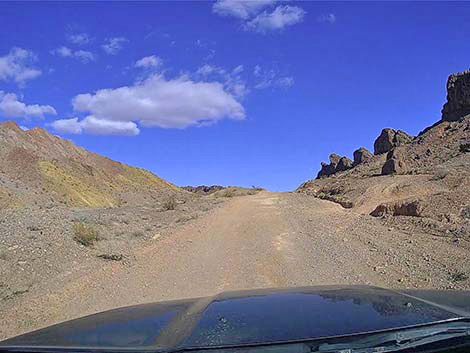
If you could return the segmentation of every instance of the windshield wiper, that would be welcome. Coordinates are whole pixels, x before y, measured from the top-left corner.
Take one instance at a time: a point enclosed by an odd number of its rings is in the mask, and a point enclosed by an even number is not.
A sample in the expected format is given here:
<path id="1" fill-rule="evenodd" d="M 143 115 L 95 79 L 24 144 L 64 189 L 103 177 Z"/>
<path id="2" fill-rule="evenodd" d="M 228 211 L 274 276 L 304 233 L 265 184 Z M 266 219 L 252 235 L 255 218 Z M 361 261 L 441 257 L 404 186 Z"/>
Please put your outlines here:
<path id="1" fill-rule="evenodd" d="M 404 350 L 434 343 L 446 340 L 470 336 L 470 322 L 457 321 L 449 323 L 419 328 L 406 329 L 389 333 L 375 334 L 363 338 L 341 343 L 324 343 L 319 345 L 313 352 L 323 353 L 342 352 L 348 353 L 397 352 Z"/>

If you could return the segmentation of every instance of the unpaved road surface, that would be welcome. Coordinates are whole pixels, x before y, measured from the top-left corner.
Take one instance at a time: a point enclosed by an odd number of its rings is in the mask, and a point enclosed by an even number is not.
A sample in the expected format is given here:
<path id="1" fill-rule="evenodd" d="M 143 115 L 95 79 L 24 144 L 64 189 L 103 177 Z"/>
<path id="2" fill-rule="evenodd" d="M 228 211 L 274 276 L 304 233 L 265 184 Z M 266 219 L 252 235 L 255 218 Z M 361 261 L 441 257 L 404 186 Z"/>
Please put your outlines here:
<path id="1" fill-rule="evenodd" d="M 330 284 L 370 284 L 388 287 L 468 288 L 468 280 L 456 281 L 452 274 L 462 270 L 468 271 L 467 249 L 444 238 L 431 237 L 424 234 L 408 234 L 385 226 L 380 220 L 351 212 L 334 203 L 299 194 L 262 192 L 256 195 L 234 198 L 203 216 L 180 227 L 168 234 L 156 235 L 154 239 L 133 250 L 133 257 L 125 262 L 102 262 L 102 266 L 82 264 L 75 269 L 49 279 L 13 299 L 0 302 L 0 339 L 9 337 L 58 322 L 117 307 L 155 301 L 213 295 L 226 290 Z"/>

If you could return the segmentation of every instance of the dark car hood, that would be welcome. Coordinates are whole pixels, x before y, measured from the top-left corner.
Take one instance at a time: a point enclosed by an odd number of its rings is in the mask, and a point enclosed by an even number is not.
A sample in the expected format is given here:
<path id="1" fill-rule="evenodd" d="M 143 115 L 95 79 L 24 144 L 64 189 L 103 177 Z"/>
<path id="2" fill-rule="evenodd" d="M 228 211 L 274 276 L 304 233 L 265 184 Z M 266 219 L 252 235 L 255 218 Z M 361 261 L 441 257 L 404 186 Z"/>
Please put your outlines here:
<path id="1" fill-rule="evenodd" d="M 387 330 L 470 317 L 470 292 L 440 291 L 396 291 L 367 286 L 323 286 L 289 289 L 269 289 L 222 293 L 213 297 L 145 304 L 112 310 L 69 321 L 0 342 L 0 349 L 9 346 L 36 347 L 99 348 L 114 349 L 169 350 L 179 348 L 229 346 L 307 340 Z"/>

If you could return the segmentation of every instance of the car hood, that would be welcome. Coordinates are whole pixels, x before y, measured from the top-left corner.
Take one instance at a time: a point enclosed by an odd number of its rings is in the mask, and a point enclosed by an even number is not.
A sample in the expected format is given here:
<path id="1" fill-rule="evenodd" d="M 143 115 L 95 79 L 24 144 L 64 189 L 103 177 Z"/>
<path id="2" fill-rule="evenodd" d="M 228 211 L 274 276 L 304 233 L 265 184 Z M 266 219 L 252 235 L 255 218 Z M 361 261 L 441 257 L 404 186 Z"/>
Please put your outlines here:
<path id="1" fill-rule="evenodd" d="M 456 291 L 398 291 L 368 286 L 321 286 L 289 289 L 266 289 L 223 293 L 212 297 L 154 303 L 120 308 L 65 322 L 6 340 L 0 343 L 0 349 L 7 347 L 51 348 L 104 349 L 167 350 L 193 348 L 221 347 L 298 341 L 350 335 L 402 328 L 470 317 L 470 292 Z"/>

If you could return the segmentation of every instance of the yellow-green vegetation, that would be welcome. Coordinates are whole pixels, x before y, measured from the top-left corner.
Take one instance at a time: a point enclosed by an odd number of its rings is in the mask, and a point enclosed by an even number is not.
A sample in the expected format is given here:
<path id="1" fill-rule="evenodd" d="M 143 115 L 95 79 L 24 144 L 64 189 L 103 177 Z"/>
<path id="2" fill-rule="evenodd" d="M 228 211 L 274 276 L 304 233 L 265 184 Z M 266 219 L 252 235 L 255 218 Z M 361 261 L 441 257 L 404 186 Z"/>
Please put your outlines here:
<path id="1" fill-rule="evenodd" d="M 163 187 L 168 187 L 176 191 L 179 189 L 176 186 L 163 180 L 152 173 L 143 169 L 131 167 L 126 165 L 122 165 L 123 173 L 117 176 L 117 180 L 120 185 L 129 188 L 130 185 L 136 189 L 140 190 L 145 187 L 155 189 Z"/>
<path id="2" fill-rule="evenodd" d="M 82 223 L 76 223 L 73 225 L 74 239 L 74 240 L 85 246 L 90 246 L 94 244 L 95 242 L 99 240 L 99 234 L 97 230 L 91 225 L 86 225 Z"/>
<path id="3" fill-rule="evenodd" d="M 72 173 L 52 162 L 48 161 L 40 161 L 38 163 L 39 171 L 44 174 L 50 183 L 52 183 L 51 189 L 56 191 L 66 197 L 68 206 L 81 206 L 97 208 L 100 207 L 111 207 L 119 205 L 119 201 L 112 196 L 97 185 L 87 182 L 86 177 L 79 177 L 72 175 Z"/>
<path id="4" fill-rule="evenodd" d="M 217 197 L 226 197 L 226 198 L 238 196 L 242 196 L 253 195 L 259 192 L 261 190 L 259 189 L 248 189 L 242 188 L 230 187 L 225 189 L 223 189 L 215 192 L 210 196 Z"/>

